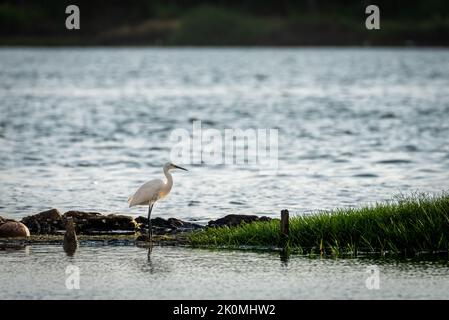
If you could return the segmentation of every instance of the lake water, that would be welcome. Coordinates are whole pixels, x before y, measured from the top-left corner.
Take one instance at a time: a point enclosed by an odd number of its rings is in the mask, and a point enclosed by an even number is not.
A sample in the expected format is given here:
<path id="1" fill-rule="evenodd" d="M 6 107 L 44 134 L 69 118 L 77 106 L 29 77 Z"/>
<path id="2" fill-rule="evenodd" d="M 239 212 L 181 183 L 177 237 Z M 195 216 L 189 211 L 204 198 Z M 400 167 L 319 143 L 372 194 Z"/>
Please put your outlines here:
<path id="1" fill-rule="evenodd" d="M 144 208 L 127 209 L 126 199 L 142 182 L 162 176 L 161 165 L 168 160 L 174 143 L 169 138 L 172 130 L 182 128 L 192 131 L 193 120 L 201 120 L 204 128 L 214 128 L 222 131 L 227 128 L 251 129 L 274 128 L 279 130 L 279 168 L 276 175 L 264 174 L 247 165 L 184 165 L 191 171 L 174 173 L 174 186 L 168 199 L 155 207 L 154 216 L 175 217 L 203 222 L 231 213 L 277 215 L 282 208 L 289 208 L 292 214 L 302 214 L 321 209 L 354 206 L 390 199 L 397 193 L 436 192 L 449 188 L 449 51 L 445 49 L 335 49 L 188 49 L 128 48 L 1 48 L 0 56 L 0 215 L 16 219 L 50 208 L 121 212 L 135 216 L 147 214 Z M 146 268 L 138 259 L 133 268 Z"/>
<path id="2" fill-rule="evenodd" d="M 57 49 L 1 48 L 0 56 L 0 216 L 17 219 L 50 208 L 120 212 L 135 216 L 147 213 L 145 208 L 128 209 L 126 199 L 143 181 L 162 176 L 161 165 L 169 159 L 174 142 L 169 139 L 173 130 L 181 128 L 192 131 L 192 121 L 201 120 L 204 129 L 279 129 L 279 167 L 276 174 L 262 174 L 249 165 L 236 166 L 180 163 L 191 171 L 174 173 L 175 184 L 169 198 L 157 205 L 153 216 L 174 217 L 202 222 L 231 213 L 277 215 L 281 209 L 288 208 L 292 214 L 306 214 L 316 210 L 355 206 L 386 200 L 399 193 L 436 192 L 449 189 L 449 51 L 437 49 L 227 49 L 69 48 Z M 286 263 L 275 253 L 196 250 L 184 248 L 157 247 L 149 261 L 144 248 L 82 246 L 71 259 L 58 246 L 32 246 L 22 250 L 0 251 L 0 298 L 39 298 L 246 299 L 348 299 L 449 298 L 449 269 L 446 262 L 357 259 L 326 259 L 292 256 Z M 68 290 L 65 285 L 67 265 L 80 267 L 80 290 Z M 380 272 L 380 290 L 366 289 L 367 267 L 376 264 Z"/>
<path id="3" fill-rule="evenodd" d="M 381 259 L 330 259 L 312 258 L 292 255 L 288 261 L 281 260 L 278 253 L 264 253 L 241 251 L 219 251 L 170 247 L 155 247 L 149 261 L 146 249 L 132 246 L 81 246 L 72 258 L 65 255 L 61 247 L 40 245 L 12 251 L 0 251 L 0 299 L 449 299 L 449 269 L 446 261 L 408 261 Z M 368 289 L 366 282 L 373 265 L 379 270 L 379 289 Z M 76 285 L 74 269 L 79 271 L 79 289 L 67 289 Z"/>

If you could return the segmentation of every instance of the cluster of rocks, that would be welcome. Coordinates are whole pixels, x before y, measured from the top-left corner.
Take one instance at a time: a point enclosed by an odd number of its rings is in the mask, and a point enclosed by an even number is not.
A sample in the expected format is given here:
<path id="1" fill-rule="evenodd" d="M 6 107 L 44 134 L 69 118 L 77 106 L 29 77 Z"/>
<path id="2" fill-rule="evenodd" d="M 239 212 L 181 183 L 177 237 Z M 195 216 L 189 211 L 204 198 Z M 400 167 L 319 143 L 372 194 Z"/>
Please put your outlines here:
<path id="1" fill-rule="evenodd" d="M 144 232 L 148 227 L 148 219 L 143 217 L 134 218 L 129 216 L 118 214 L 112 214 L 104 215 L 98 212 L 68 211 L 62 214 L 56 209 L 52 209 L 34 215 L 23 218 L 21 222 L 29 228 L 32 234 L 57 234 L 65 230 L 65 222 L 70 219 L 74 222 L 76 234 L 133 234 L 139 231 Z M 173 218 L 166 219 L 158 218 L 151 219 L 154 234 L 163 234 L 188 231 L 202 228 L 202 226 Z"/>
<path id="2" fill-rule="evenodd" d="M 104 215 L 98 212 L 68 211 L 62 214 L 56 209 L 51 209 L 23 218 L 20 222 L 0 217 L 0 237 L 25 237 L 31 234 L 63 234 L 66 229 L 67 220 L 73 222 L 76 234 L 86 234 L 90 235 L 101 234 L 133 234 L 137 232 L 145 233 L 148 229 L 148 219 L 144 217 L 133 218 L 129 216 L 118 214 L 112 214 Z M 184 221 L 174 218 L 165 219 L 157 217 L 151 220 L 153 234 L 170 234 L 203 229 L 205 226 L 198 224 Z M 209 221 L 207 227 L 211 227 L 236 226 L 242 223 L 251 223 L 257 221 L 268 221 L 272 219 L 265 217 L 260 217 L 253 215 L 241 215 L 231 214 L 219 219 Z"/>

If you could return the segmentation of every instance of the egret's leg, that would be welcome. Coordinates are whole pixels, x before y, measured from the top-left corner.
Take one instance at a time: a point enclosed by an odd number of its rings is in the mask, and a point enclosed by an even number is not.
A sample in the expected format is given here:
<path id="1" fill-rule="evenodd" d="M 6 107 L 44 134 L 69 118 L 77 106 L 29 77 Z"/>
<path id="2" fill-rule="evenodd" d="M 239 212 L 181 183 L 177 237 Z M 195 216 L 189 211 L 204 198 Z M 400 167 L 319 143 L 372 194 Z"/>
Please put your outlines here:
<path id="1" fill-rule="evenodd" d="M 152 209 L 154 204 L 153 203 L 149 205 L 148 218 L 148 235 L 150 242 L 152 239 L 152 230 L 151 215 Z"/>

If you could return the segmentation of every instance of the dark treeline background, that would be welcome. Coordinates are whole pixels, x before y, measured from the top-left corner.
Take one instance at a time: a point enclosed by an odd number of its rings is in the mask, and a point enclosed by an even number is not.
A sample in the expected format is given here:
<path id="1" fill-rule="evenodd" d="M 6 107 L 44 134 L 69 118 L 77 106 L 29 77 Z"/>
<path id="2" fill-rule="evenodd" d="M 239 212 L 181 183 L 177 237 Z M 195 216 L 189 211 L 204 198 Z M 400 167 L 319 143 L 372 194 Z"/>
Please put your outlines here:
<path id="1" fill-rule="evenodd" d="M 215 1 L 193 0 L 120 1 L 116 0 L 0 0 L 0 44 L 7 45 L 203 45 L 438 45 L 447 46 L 449 42 L 449 0 L 405 1 L 393 0 L 367 1 L 346 0 L 342 1 L 320 0 L 305 0 L 301 1 L 221 0 Z M 381 30 L 366 30 L 365 25 L 365 7 L 370 4 L 376 4 L 380 7 Z M 81 30 L 66 30 L 65 25 L 66 14 L 65 9 L 68 4 L 76 4 L 80 8 Z"/>

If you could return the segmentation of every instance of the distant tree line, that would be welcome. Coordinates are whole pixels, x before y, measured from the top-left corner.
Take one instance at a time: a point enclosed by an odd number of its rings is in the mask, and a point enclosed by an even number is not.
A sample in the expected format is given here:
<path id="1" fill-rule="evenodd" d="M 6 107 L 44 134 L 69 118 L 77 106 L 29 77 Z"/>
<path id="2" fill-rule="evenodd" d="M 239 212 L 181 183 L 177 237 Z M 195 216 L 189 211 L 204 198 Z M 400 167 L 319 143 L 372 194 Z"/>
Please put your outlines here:
<path id="1" fill-rule="evenodd" d="M 347 0 L 338 1 L 324 0 L 304 0 L 300 1 L 284 0 L 218 0 L 214 1 L 196 0 L 71 0 L 0 0 L 0 43 L 28 41 L 34 39 L 45 41 L 56 38 L 55 43 L 63 39 L 71 39 L 76 43 L 120 43 L 127 40 L 131 43 L 154 44 L 206 44 L 214 39 L 196 37 L 193 31 L 201 35 L 211 28 L 220 32 L 224 30 L 226 40 L 221 44 L 313 44 L 313 37 L 307 38 L 308 33 L 316 35 L 318 44 L 320 34 L 325 41 L 334 39 L 335 43 L 348 44 L 368 40 L 374 43 L 400 43 L 409 39 L 428 44 L 447 44 L 444 38 L 448 35 L 449 25 L 449 1 L 439 0 L 412 0 L 408 1 L 392 0 L 363 1 Z M 377 35 L 364 34 L 363 23 L 365 17 L 364 10 L 368 4 L 376 4 L 381 8 L 381 21 L 386 23 L 385 30 Z M 81 29 L 75 33 L 65 29 L 64 24 L 66 16 L 65 9 L 70 4 L 77 4 L 81 12 Z M 218 23 L 227 23 L 232 32 L 227 32 L 225 27 L 220 27 Z M 220 44 L 220 39 L 216 39 L 213 44 Z M 336 31 L 330 31 L 334 22 Z"/>

